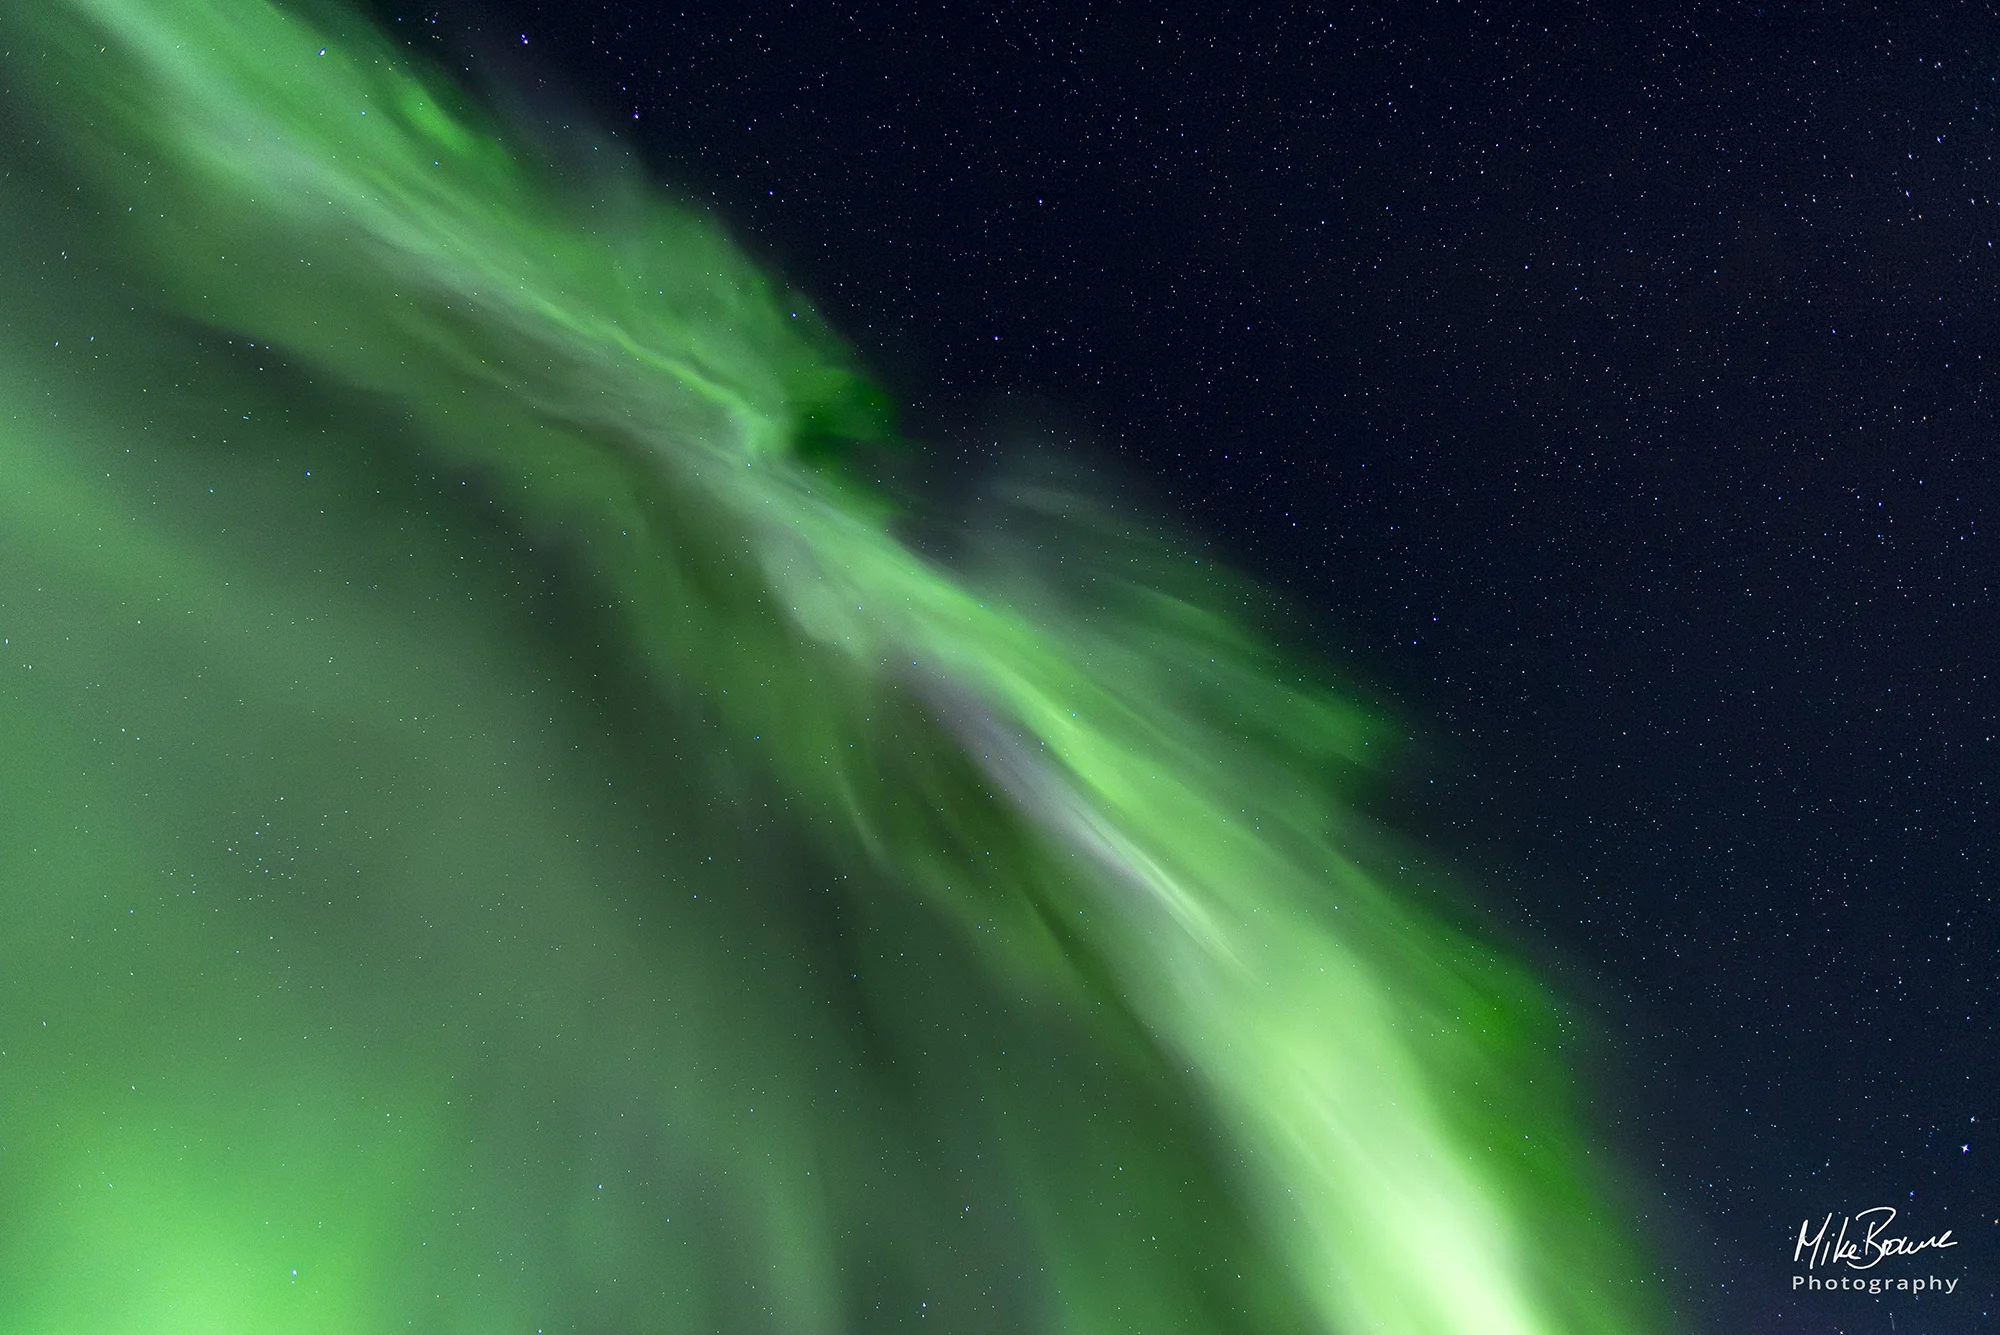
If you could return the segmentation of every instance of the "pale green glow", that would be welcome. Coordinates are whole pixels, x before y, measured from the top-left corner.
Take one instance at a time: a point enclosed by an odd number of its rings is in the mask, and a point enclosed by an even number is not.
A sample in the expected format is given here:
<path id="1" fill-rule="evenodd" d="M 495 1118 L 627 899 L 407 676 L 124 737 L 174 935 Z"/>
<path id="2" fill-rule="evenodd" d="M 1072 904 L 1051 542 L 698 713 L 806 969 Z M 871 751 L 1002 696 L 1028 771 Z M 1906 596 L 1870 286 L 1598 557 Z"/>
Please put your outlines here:
<path id="1" fill-rule="evenodd" d="M 1114 560 L 1076 497 L 1029 498 L 1090 574 L 1065 587 L 998 546 L 948 572 L 898 541 L 890 508 L 839 463 L 837 443 L 886 436 L 877 398 L 807 307 L 759 274 L 712 229 L 606 164 L 585 193 L 523 164 L 491 126 L 350 17 L 308 22 L 254 0 L 73 0 L 6 19 L 13 110 L 42 138 L 14 152 L 8 229 L 50 242 L 0 262 L 13 322 L 0 366 L 1 853 L 9 870 L 0 1149 L 0 1329 L 22 1332 L 873 1330 L 919 1320 L 953 1330 L 1471 1332 L 1512 1335 L 1633 1329 L 1632 1270 L 1560 1104 L 1555 1012 L 1526 975 L 1415 907 L 1384 842 L 1338 800 L 1391 734 L 1232 620 L 1240 589 L 1134 540 Z"/>

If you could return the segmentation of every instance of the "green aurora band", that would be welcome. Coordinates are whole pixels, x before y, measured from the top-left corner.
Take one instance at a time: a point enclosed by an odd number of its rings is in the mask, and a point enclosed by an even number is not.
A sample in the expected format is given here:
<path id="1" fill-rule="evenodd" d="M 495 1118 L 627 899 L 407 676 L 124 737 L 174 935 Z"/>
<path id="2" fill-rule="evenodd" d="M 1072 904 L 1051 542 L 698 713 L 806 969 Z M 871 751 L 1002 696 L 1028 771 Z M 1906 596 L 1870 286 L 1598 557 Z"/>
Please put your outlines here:
<path id="1" fill-rule="evenodd" d="M 1528 974 L 1419 904 L 1397 848 L 1353 807 L 1392 729 L 1248 627 L 1253 591 L 1043 484 L 1020 487 L 1005 521 L 964 524 L 952 559 L 925 557 L 857 460 L 895 442 L 879 395 L 804 304 L 626 167 L 552 167 L 354 14 L 241 0 L 13 0 L 6 11 L 0 454 L 0 1330 L 10 1335 L 460 1332 L 1206 1331 L 1520 1335 L 1638 1330 L 1646 1290 L 1566 1103 L 1556 1052 L 1572 1026 Z"/>

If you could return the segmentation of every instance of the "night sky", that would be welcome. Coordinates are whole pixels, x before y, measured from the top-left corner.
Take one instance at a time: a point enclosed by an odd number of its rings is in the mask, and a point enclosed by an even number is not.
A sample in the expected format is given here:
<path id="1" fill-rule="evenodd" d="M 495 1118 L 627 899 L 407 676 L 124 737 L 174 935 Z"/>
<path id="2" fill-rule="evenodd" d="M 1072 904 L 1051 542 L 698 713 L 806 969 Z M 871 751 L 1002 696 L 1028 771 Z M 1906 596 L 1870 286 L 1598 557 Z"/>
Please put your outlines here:
<path id="1" fill-rule="evenodd" d="M 1245 12 L 1214 6 L 645 6 L 507 1 L 459 12 L 383 4 L 404 38 L 477 82 L 529 89 L 541 115 L 603 126 L 815 300 L 907 408 L 905 428 L 952 469 L 975 473 L 1026 436 L 1082 438 L 1136 494 L 1311 611 L 1326 654 L 1388 693 L 1422 738 L 1383 809 L 1464 871 L 1498 931 L 1595 1015 L 1603 1032 L 1582 1080 L 1605 1135 L 1643 1177 L 1630 1203 L 1686 1329 L 1888 1330 L 1882 1304 L 1788 1292 L 1799 1222 L 1892 1203 L 1921 1235 L 1952 1227 L 1963 1246 L 1929 1269 L 1966 1276 L 1956 1296 L 1901 1309 L 1902 1330 L 1987 1330 L 1994 1289 L 1995 946 L 1989 801 L 1999 760 L 1994 619 L 1995 240 L 2000 240 L 2000 21 L 1983 5 L 1935 15 L 1742 5 L 1625 13 L 1459 6 Z"/>

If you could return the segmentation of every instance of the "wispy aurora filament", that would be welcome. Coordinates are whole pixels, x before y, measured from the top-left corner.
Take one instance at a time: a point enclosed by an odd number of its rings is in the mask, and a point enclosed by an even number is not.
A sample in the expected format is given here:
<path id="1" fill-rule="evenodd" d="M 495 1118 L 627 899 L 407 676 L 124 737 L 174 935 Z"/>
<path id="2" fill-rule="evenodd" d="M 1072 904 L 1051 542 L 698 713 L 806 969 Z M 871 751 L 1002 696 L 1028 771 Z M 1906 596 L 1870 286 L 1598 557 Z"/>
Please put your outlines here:
<path id="1" fill-rule="evenodd" d="M 352 18 L 239 0 L 65 0 L 7 16 L 12 232 L 51 239 L 0 261 L 13 322 L 0 366 L 0 608 L 8 642 L 0 706 L 9 895 L 0 1125 L 0 1330 L 34 1332 L 875 1330 L 920 1321 L 952 1330 L 1467 1332 L 1510 1335 L 1633 1330 L 1633 1272 L 1561 1106 L 1554 1011 L 1525 974 L 1410 903 L 1339 799 L 1389 733 L 1234 621 L 1235 587 L 1178 571 L 1150 545 L 1050 525 L 1088 573 L 1060 581 L 1003 548 L 945 569 L 899 540 L 891 508 L 840 463 L 841 443 L 886 436 L 879 398 L 809 311 L 698 220 L 606 166 L 586 193 L 533 168 L 452 91 Z"/>

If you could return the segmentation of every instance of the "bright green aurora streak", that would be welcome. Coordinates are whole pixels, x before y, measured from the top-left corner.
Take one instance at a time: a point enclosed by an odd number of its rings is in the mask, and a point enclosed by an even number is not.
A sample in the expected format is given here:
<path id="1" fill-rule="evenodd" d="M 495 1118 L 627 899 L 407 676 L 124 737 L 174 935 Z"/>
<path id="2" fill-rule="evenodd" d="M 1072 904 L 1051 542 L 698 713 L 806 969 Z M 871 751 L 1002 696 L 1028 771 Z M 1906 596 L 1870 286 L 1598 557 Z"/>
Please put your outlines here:
<path id="1" fill-rule="evenodd" d="M 466 1332 L 1203 1331 L 1522 1335 L 1635 1330 L 1637 1271 L 1562 1104 L 1558 1012 L 1524 972 L 1420 908 L 1350 797 L 1390 732 L 1242 627 L 1247 590 L 1095 520 L 1051 487 L 1023 491 L 1010 520 L 943 563 L 916 553 L 854 451 L 889 436 L 877 394 L 808 311 L 692 213 L 657 201 L 631 171 L 545 167 L 354 15 L 244 0 L 13 0 L 0 24 L 7 82 L 0 408 L 0 1330 L 12 1335 Z"/>

